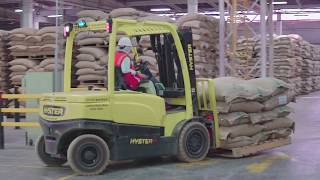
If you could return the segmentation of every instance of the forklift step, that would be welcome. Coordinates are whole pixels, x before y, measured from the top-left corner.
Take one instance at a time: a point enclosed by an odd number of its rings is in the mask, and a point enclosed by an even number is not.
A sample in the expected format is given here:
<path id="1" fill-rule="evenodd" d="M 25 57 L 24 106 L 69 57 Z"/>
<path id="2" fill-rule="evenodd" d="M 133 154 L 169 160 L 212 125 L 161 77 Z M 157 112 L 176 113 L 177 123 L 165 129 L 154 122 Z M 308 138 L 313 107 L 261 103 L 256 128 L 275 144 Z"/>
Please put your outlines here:
<path id="1" fill-rule="evenodd" d="M 260 152 L 283 146 L 291 144 L 291 137 L 286 137 L 288 138 L 283 138 L 270 140 L 263 142 L 259 144 L 246 146 L 242 147 L 227 149 L 218 149 L 211 151 L 209 155 L 224 157 L 231 158 L 240 158 L 249 156 L 254 155 Z"/>

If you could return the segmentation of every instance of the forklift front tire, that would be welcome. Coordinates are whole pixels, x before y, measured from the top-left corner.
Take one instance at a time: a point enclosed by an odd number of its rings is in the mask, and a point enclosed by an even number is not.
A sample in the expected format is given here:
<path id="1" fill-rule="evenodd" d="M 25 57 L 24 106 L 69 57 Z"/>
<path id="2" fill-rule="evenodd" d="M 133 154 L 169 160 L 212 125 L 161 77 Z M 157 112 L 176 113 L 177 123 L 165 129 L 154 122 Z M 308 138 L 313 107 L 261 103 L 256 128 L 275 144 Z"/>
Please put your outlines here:
<path id="1" fill-rule="evenodd" d="M 61 166 L 66 163 L 67 160 L 66 159 L 62 159 L 53 157 L 51 157 L 49 153 L 48 155 L 45 151 L 45 144 L 44 137 L 42 134 L 38 139 L 36 143 L 35 149 L 38 156 L 42 162 L 48 166 L 53 167 L 57 167 Z"/>
<path id="2" fill-rule="evenodd" d="M 106 168 L 110 161 L 110 152 L 109 148 L 107 144 L 103 139 L 98 136 L 91 134 L 87 134 L 76 137 L 71 143 L 68 149 L 67 158 L 68 156 L 68 162 L 72 169 L 79 175 L 88 176 L 101 174 Z"/>
<path id="3" fill-rule="evenodd" d="M 187 124 L 186 124 L 181 131 L 178 141 L 178 159 L 183 162 L 194 162 L 203 160 L 207 155 L 210 147 L 210 139 L 209 134 L 207 129 L 202 123 L 198 122 L 191 122 Z"/>

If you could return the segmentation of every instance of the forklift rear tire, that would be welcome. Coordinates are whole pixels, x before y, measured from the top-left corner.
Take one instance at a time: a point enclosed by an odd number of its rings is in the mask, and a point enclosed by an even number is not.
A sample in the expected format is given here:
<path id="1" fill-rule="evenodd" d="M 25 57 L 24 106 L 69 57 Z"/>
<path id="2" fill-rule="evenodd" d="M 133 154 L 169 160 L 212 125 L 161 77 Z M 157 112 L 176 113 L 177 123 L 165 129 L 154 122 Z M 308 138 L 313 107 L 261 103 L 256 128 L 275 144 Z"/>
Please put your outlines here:
<path id="1" fill-rule="evenodd" d="M 203 160 L 207 155 L 210 147 L 210 139 L 209 134 L 207 129 L 202 123 L 198 122 L 191 122 L 187 124 L 183 128 L 179 136 L 178 143 L 178 156 L 177 156 L 180 161 L 187 162 L 194 162 Z"/>
<path id="2" fill-rule="evenodd" d="M 43 135 L 39 137 L 36 143 L 35 149 L 38 156 L 42 162 L 48 166 L 53 167 L 57 167 L 61 166 L 67 162 L 67 160 L 66 159 L 62 159 L 53 157 L 51 157 L 49 153 L 48 155 L 45 151 L 45 144 L 44 137 Z"/>
<path id="3" fill-rule="evenodd" d="M 110 152 L 109 148 L 107 144 L 103 139 L 98 136 L 91 134 L 87 134 L 76 137 L 71 143 L 68 149 L 67 158 L 68 156 L 68 162 L 72 169 L 79 175 L 88 176 L 101 174 L 106 168 L 110 161 Z"/>

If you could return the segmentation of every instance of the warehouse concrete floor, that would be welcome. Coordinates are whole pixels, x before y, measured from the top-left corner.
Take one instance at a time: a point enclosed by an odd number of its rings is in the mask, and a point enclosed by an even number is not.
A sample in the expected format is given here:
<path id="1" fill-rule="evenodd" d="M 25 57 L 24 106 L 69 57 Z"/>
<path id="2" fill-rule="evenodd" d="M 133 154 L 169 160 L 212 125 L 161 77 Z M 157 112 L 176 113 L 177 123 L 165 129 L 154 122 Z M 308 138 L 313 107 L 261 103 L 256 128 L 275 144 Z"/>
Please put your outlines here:
<path id="1" fill-rule="evenodd" d="M 208 179 L 213 180 L 236 180 L 240 179 L 251 180 L 267 180 L 271 179 L 280 180 L 299 180 L 303 179 L 310 180 L 318 180 L 320 176 L 320 109 L 320 91 L 310 95 L 299 97 L 297 103 L 289 105 L 297 111 L 290 116 L 296 121 L 296 131 L 293 137 L 293 143 L 288 146 L 279 148 L 250 157 L 239 159 L 230 159 L 217 157 L 209 158 L 201 162 L 190 164 L 176 162 L 173 160 L 151 161 L 125 162 L 118 164 L 111 165 L 103 175 L 91 177 L 88 179 L 97 180 L 103 179 L 122 180 L 144 180 L 142 179 L 185 180 L 203 180 Z M 23 130 L 14 130 L 7 127 L 6 136 L 6 150 L 0 150 L 0 179 L 21 180 L 85 180 L 89 177 L 80 177 L 75 175 L 67 165 L 60 168 L 52 168 L 46 167 L 40 163 L 31 147 L 25 147 L 23 138 L 24 134 Z"/>

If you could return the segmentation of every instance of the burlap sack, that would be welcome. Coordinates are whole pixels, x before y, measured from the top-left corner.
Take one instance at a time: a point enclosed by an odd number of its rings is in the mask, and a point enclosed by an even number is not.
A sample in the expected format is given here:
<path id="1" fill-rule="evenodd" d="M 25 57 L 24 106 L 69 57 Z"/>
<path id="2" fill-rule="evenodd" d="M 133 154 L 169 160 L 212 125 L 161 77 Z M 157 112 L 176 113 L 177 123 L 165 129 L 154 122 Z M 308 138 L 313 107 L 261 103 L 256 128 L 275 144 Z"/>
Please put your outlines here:
<path id="1" fill-rule="evenodd" d="M 257 112 L 261 112 L 264 106 L 260 103 L 255 101 L 248 101 L 246 102 L 242 102 L 229 104 L 224 102 L 217 102 L 217 108 L 218 112 L 224 113 L 237 112 L 253 113 Z"/>
<path id="2" fill-rule="evenodd" d="M 95 10 L 84 10 L 79 12 L 78 11 L 77 16 L 81 18 L 88 17 L 90 17 L 96 20 L 99 20 L 108 19 L 108 14 L 104 13 L 103 11 Z"/>
<path id="3" fill-rule="evenodd" d="M 77 41 L 88 38 L 107 38 L 109 35 L 109 33 L 105 31 L 103 32 L 97 32 L 87 31 L 83 31 L 85 32 L 81 32 L 76 35 L 76 41 Z"/>
<path id="4" fill-rule="evenodd" d="M 92 74 L 101 75 L 105 75 L 106 77 L 107 73 L 106 70 L 97 70 L 89 68 L 85 68 L 77 70 L 76 75 L 85 75 Z"/>
<path id="5" fill-rule="evenodd" d="M 77 60 L 82 61 L 95 61 L 95 57 L 93 55 L 87 54 L 80 54 L 76 56 Z"/>
<path id="6" fill-rule="evenodd" d="M 40 51 L 40 47 L 42 46 L 28 46 L 27 52 L 28 51 L 31 53 L 39 53 Z"/>
<path id="7" fill-rule="evenodd" d="M 47 44 L 45 45 L 44 45 L 40 47 L 40 51 L 44 51 L 48 52 L 55 51 L 56 45 L 54 44 Z"/>
<path id="8" fill-rule="evenodd" d="M 100 66 L 97 62 L 85 61 L 79 61 L 79 62 L 75 64 L 75 68 L 76 67 L 80 69 L 88 68 L 92 69 L 96 69 L 96 70 L 104 68 Z"/>
<path id="9" fill-rule="evenodd" d="M 38 68 L 43 68 L 48 65 L 51 64 L 55 64 L 55 58 L 47 58 L 43 60 L 42 60 L 38 66 L 40 67 Z M 63 61 L 62 61 L 58 59 L 58 64 L 63 64 Z"/>
<path id="10" fill-rule="evenodd" d="M 25 66 L 21 65 L 15 65 L 9 68 L 11 71 L 17 72 L 26 71 L 29 69 Z"/>
<path id="11" fill-rule="evenodd" d="M 45 41 L 47 45 L 48 44 L 52 44 L 51 43 L 47 43 L 48 40 L 49 41 L 55 41 L 57 34 L 53 33 L 44 33 L 46 34 L 42 34 L 41 37 L 44 43 Z"/>
<path id="12" fill-rule="evenodd" d="M 64 29 L 63 31 L 63 27 L 59 26 L 58 29 L 54 26 L 49 26 L 47 27 L 41 28 L 36 34 L 36 35 L 41 36 L 48 33 L 56 33 L 56 31 L 61 32 L 59 33 L 63 33 Z"/>
<path id="13" fill-rule="evenodd" d="M 277 108 L 276 108 L 271 111 L 255 113 L 250 113 L 249 115 L 251 123 L 255 124 L 264 122 L 268 121 L 272 121 L 272 120 L 277 118 L 284 117 L 288 116 L 292 111 L 293 113 L 293 109 L 287 106 L 282 106 Z"/>
<path id="14" fill-rule="evenodd" d="M 42 41 L 41 36 L 27 36 L 25 39 L 26 42 L 33 43 L 38 43 Z"/>
<path id="15" fill-rule="evenodd" d="M 37 31 L 36 29 L 30 28 L 16 28 L 18 29 L 14 29 L 9 32 L 11 34 L 22 34 L 30 36 L 35 34 Z"/>
<path id="16" fill-rule="evenodd" d="M 93 22 L 97 21 L 93 18 L 89 17 L 83 17 L 81 18 L 80 18 L 76 21 L 80 22 L 79 21 L 91 22 Z"/>
<path id="17" fill-rule="evenodd" d="M 88 38 L 80 40 L 76 43 L 80 46 L 85 45 L 95 45 L 99 44 L 97 45 L 101 44 L 99 45 L 103 44 L 107 44 L 107 40 L 103 38 Z"/>
<path id="18" fill-rule="evenodd" d="M 22 52 L 27 51 L 27 48 L 29 47 L 22 45 L 17 45 L 13 46 L 9 48 L 8 49 L 13 52 Z"/>
<path id="19" fill-rule="evenodd" d="M 11 72 L 9 76 L 10 78 L 18 75 L 24 75 L 27 73 L 25 72 Z"/>
<path id="20" fill-rule="evenodd" d="M 104 81 L 106 80 L 106 76 L 104 76 L 93 74 L 90 74 L 86 75 L 82 75 L 77 78 L 78 81 L 96 81 L 94 80 L 100 81 Z"/>
<path id="21" fill-rule="evenodd" d="M 16 75 L 10 78 L 10 80 L 14 82 L 21 82 L 23 77 L 25 76 L 23 75 Z"/>
<path id="22" fill-rule="evenodd" d="M 109 58 L 108 54 L 105 55 L 98 59 L 100 60 L 98 61 L 99 63 L 99 65 L 103 66 L 107 66 L 108 62 L 108 58 Z"/>
<path id="23" fill-rule="evenodd" d="M 225 149 L 229 149 L 239 147 L 247 146 L 253 144 L 255 142 L 253 138 L 245 136 L 238 136 L 240 137 L 230 138 L 227 140 L 221 140 L 221 148 Z"/>
<path id="24" fill-rule="evenodd" d="M 232 126 L 236 125 L 245 124 L 250 122 L 248 114 L 243 112 L 235 112 L 233 113 L 223 114 L 219 114 L 219 124 L 222 126 Z"/>
<path id="25" fill-rule="evenodd" d="M 77 50 L 82 54 L 89 54 L 93 55 L 96 59 L 98 59 L 102 57 L 107 53 L 105 49 L 96 47 L 82 47 Z"/>
<path id="26" fill-rule="evenodd" d="M 263 124 L 264 130 L 269 131 L 267 130 L 272 130 L 284 128 L 289 128 L 294 129 L 295 123 L 289 118 L 286 117 L 282 118 L 278 118 L 271 121 L 267 122 Z"/>
<path id="27" fill-rule="evenodd" d="M 243 124 L 241 125 L 233 126 L 229 127 L 225 127 L 221 126 L 220 129 L 220 131 L 221 139 L 225 140 L 229 138 L 232 138 L 242 136 L 252 136 L 256 134 L 264 129 L 264 126 L 259 125 Z"/>
<path id="28" fill-rule="evenodd" d="M 49 64 L 44 67 L 44 71 L 54 71 L 55 67 L 55 64 Z M 57 64 L 57 68 L 58 70 L 62 70 L 63 68 L 64 67 L 60 64 Z"/>
<path id="29" fill-rule="evenodd" d="M 184 23 L 190 21 L 196 20 L 201 21 L 207 21 L 208 19 L 208 17 L 204 15 L 200 14 L 188 14 L 184 16 L 181 16 L 177 21 L 177 25 L 180 26 Z"/>
<path id="30" fill-rule="evenodd" d="M 33 60 L 22 58 L 17 58 L 19 59 L 15 59 L 9 62 L 10 65 L 12 66 L 17 65 L 21 65 L 26 67 L 31 68 L 37 65 L 38 63 L 38 61 L 37 60 Z"/>
<path id="31" fill-rule="evenodd" d="M 286 91 L 287 91 L 292 88 L 290 84 L 286 83 L 285 82 L 275 78 L 271 78 L 269 77 L 267 78 L 260 78 L 252 79 L 247 81 L 248 83 L 260 88 L 260 91 L 264 94 L 261 96 L 265 97 L 279 95 L 277 94 L 283 93 Z"/>
<path id="32" fill-rule="evenodd" d="M 263 102 L 264 107 L 263 110 L 265 111 L 269 111 L 275 108 L 280 106 L 287 105 L 289 103 L 294 101 L 295 99 L 295 95 L 294 91 L 288 91 L 286 92 L 276 96 L 274 96 L 267 100 Z"/>
<path id="33" fill-rule="evenodd" d="M 189 21 L 182 24 L 181 26 L 184 27 L 189 27 L 199 29 L 203 29 L 201 28 L 206 29 L 210 29 L 210 26 L 209 28 L 208 23 L 196 20 L 192 20 L 194 21 Z"/>
<path id="34" fill-rule="evenodd" d="M 285 128 L 281 129 L 277 129 L 269 131 L 263 132 L 268 134 L 270 139 L 274 139 L 285 138 L 289 136 L 293 133 L 293 129 L 291 128 Z"/>
<path id="35" fill-rule="evenodd" d="M 136 9 L 130 8 L 117 8 L 119 9 L 115 9 L 110 12 L 110 16 L 114 18 L 121 16 L 136 16 L 134 15 L 138 16 L 139 14 L 139 13 Z"/>
<path id="36" fill-rule="evenodd" d="M 27 37 L 26 36 L 25 34 L 11 34 L 8 38 L 12 41 L 25 41 L 23 40 Z"/>

